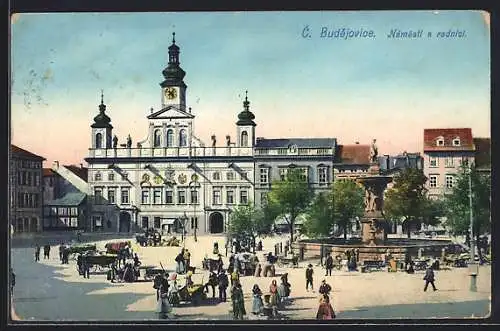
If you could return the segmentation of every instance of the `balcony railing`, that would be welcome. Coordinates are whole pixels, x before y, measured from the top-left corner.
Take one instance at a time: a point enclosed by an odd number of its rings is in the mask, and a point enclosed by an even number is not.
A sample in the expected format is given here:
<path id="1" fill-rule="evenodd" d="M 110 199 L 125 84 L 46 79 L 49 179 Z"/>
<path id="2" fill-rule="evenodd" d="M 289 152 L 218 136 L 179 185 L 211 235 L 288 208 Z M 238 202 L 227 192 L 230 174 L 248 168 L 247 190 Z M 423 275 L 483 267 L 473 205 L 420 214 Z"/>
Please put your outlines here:
<path id="1" fill-rule="evenodd" d="M 223 156 L 229 157 L 242 156 L 253 156 L 253 148 L 249 147 L 181 147 L 155 148 L 144 147 L 140 148 L 127 148 L 89 149 L 89 156 L 92 158 L 117 158 L 140 157 L 200 157 Z"/>

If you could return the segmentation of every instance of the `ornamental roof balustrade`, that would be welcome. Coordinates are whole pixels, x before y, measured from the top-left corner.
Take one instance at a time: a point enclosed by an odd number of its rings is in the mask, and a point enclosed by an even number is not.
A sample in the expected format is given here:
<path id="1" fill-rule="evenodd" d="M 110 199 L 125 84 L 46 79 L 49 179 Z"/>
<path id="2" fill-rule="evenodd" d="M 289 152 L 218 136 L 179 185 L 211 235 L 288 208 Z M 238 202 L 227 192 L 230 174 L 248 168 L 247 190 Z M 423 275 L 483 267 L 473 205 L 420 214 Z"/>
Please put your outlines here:
<path id="1" fill-rule="evenodd" d="M 332 157 L 335 153 L 335 148 L 299 148 L 297 152 L 297 150 L 292 150 L 288 148 L 257 148 L 256 151 L 256 156 L 263 155 L 267 156 L 272 155 L 276 155 L 309 156 L 331 155 Z"/>
<path id="2" fill-rule="evenodd" d="M 215 156 L 224 157 L 253 156 L 253 147 L 169 147 L 165 148 L 161 147 L 157 147 L 153 148 L 149 147 L 143 147 L 141 148 L 127 148 L 89 149 L 89 158 L 119 158 L 142 157 L 210 157 Z"/>

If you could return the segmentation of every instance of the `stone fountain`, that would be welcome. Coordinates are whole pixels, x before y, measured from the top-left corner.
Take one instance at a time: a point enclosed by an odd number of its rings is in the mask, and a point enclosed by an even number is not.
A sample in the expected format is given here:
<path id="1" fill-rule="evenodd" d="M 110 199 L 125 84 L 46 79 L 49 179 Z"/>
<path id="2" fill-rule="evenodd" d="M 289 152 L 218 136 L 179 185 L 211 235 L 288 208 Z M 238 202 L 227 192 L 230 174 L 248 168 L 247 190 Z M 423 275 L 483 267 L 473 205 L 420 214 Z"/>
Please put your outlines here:
<path id="1" fill-rule="evenodd" d="M 358 177 L 356 181 L 362 185 L 365 191 L 364 206 L 364 214 L 360 220 L 361 226 L 361 239 L 345 241 L 335 238 L 323 240 L 317 239 L 307 239 L 299 241 L 299 246 L 305 250 L 310 251 L 312 256 L 318 256 L 321 249 L 326 249 L 327 252 L 331 252 L 334 257 L 339 255 L 341 256 L 348 250 L 354 250 L 358 252 L 358 261 L 361 262 L 368 260 L 380 260 L 383 254 L 389 251 L 393 257 L 404 259 L 405 253 L 416 257 L 419 250 L 425 249 L 428 255 L 439 256 L 443 248 L 453 244 L 450 240 L 409 239 L 397 238 L 387 238 L 388 223 L 385 218 L 383 212 L 384 200 L 384 193 L 389 183 L 392 182 L 392 177 L 381 175 L 380 168 L 377 159 L 378 152 L 375 144 L 376 140 L 374 139 L 371 147 L 370 158 L 370 165 L 367 176 Z"/>

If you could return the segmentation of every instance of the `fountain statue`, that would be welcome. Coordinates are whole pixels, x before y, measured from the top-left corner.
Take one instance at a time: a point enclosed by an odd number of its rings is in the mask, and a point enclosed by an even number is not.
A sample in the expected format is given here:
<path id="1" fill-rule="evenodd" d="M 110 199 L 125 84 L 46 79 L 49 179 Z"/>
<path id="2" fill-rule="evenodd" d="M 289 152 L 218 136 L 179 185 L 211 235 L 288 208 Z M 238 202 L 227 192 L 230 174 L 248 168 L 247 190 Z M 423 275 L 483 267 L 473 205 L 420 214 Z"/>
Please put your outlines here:
<path id="1" fill-rule="evenodd" d="M 383 244 L 387 238 L 386 229 L 386 221 L 383 212 L 383 195 L 388 183 L 392 182 L 392 176 L 380 176 L 380 167 L 377 160 L 378 150 L 375 144 L 377 139 L 373 139 L 373 142 L 371 146 L 369 175 L 367 176 L 358 178 L 356 182 L 361 183 L 365 191 L 365 197 L 364 201 L 365 205 L 363 218 L 361 218 L 362 228 L 362 243 L 366 245 L 373 246 L 379 244 Z"/>

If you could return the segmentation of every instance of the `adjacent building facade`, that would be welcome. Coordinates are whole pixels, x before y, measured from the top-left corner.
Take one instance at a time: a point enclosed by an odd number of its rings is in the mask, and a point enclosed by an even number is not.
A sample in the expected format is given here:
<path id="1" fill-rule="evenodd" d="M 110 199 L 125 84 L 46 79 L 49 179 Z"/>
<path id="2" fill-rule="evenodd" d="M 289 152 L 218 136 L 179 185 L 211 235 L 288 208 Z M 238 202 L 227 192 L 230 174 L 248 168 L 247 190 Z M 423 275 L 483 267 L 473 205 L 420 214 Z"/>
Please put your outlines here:
<path id="1" fill-rule="evenodd" d="M 90 230 L 88 212 L 91 206 L 87 202 L 87 192 L 82 190 L 75 185 L 75 181 L 70 178 L 65 178 L 62 169 L 75 176 L 87 185 L 88 178 L 87 177 L 88 169 L 82 165 L 78 166 L 73 165 L 63 166 L 59 167 L 56 161 L 57 168 L 43 168 L 43 194 L 44 198 L 43 221 L 43 231 L 80 230 Z"/>
<path id="2" fill-rule="evenodd" d="M 9 183 L 10 197 L 10 203 L 9 218 L 12 226 L 15 233 L 26 232 L 37 232 L 42 231 L 42 210 L 43 202 L 42 167 L 45 158 L 11 144 L 10 151 Z"/>
<path id="3" fill-rule="evenodd" d="M 475 157 L 475 148 L 471 128 L 444 128 L 442 129 L 424 129 L 424 173 L 428 179 L 427 183 L 428 193 L 431 198 L 437 198 L 441 197 L 452 189 L 455 183 L 455 179 L 460 167 L 464 161 L 473 164 Z"/>

